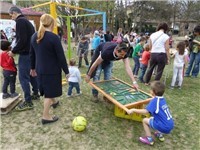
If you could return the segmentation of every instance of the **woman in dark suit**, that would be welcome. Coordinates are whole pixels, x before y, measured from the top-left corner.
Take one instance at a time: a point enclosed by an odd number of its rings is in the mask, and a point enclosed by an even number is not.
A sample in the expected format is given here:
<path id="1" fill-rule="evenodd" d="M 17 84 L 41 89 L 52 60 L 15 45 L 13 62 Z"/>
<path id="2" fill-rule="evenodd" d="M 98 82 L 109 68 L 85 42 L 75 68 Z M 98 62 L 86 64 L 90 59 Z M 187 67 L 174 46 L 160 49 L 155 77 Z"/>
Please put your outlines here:
<path id="1" fill-rule="evenodd" d="M 59 38 L 56 34 L 52 33 L 54 27 L 55 21 L 53 17 L 47 14 L 45 14 L 41 16 L 40 21 L 40 26 L 38 32 L 34 34 L 33 35 L 31 39 L 31 49 L 30 53 L 31 61 L 31 75 L 34 76 L 38 75 L 38 79 L 40 94 L 45 97 L 44 98 L 44 107 L 42 119 L 42 124 L 45 124 L 54 122 L 58 120 L 58 117 L 49 115 L 49 111 L 50 107 L 52 106 L 55 108 L 59 102 L 57 101 L 56 103 L 55 98 L 61 96 L 62 94 L 62 69 L 66 75 L 67 76 L 69 72 L 68 67 L 62 46 Z"/>

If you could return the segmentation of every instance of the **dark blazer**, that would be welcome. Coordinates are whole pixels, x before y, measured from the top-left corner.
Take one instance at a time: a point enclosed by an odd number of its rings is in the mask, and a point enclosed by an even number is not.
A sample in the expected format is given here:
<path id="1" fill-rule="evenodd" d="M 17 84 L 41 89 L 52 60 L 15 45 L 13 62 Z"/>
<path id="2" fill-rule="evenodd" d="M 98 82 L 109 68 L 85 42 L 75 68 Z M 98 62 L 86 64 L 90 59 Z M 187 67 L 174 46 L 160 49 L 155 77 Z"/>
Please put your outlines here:
<path id="1" fill-rule="evenodd" d="M 64 53 L 64 51 L 59 38 L 57 35 L 51 32 L 47 31 L 46 30 L 43 38 L 40 42 L 39 45 L 36 41 L 37 37 L 37 33 L 33 34 L 32 38 L 31 39 L 31 48 L 30 52 L 31 64 L 31 69 L 36 69 L 36 72 L 40 74 L 48 74 L 46 75 L 53 74 L 60 74 L 62 70 L 67 74 L 69 73 L 68 67 Z"/>

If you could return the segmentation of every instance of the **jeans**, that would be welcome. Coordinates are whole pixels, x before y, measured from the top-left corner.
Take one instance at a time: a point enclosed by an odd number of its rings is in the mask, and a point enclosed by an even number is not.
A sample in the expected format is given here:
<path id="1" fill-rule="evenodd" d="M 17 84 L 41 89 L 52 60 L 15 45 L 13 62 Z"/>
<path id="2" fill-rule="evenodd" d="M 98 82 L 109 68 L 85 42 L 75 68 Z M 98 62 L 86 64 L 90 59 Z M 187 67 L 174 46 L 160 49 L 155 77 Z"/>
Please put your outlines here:
<path id="1" fill-rule="evenodd" d="M 199 66 L 200 62 L 200 52 L 196 53 L 192 52 L 190 54 L 190 59 L 187 70 L 186 69 L 185 76 L 189 76 L 191 72 L 192 76 L 197 77 L 198 73 L 199 73 L 199 69 L 200 65 Z"/>
<path id="2" fill-rule="evenodd" d="M 144 82 L 143 78 L 147 69 L 147 65 L 145 65 L 141 63 L 140 65 L 141 71 L 139 78 L 140 81 L 143 82 Z"/>
<path id="3" fill-rule="evenodd" d="M 93 78 L 93 82 L 100 80 L 101 73 L 102 69 L 104 72 L 104 80 L 109 80 L 111 78 L 112 74 L 112 72 L 113 62 L 109 62 L 111 63 L 105 66 L 104 67 L 103 69 L 101 63 L 97 68 L 95 76 Z M 93 96 L 98 96 L 98 91 L 97 90 L 93 88 L 92 91 Z"/>
<path id="4" fill-rule="evenodd" d="M 133 57 L 135 64 L 133 70 L 133 75 L 138 75 L 138 73 L 140 66 L 139 57 Z"/>
<path id="5" fill-rule="evenodd" d="M 3 81 L 2 92 L 4 93 L 8 93 L 8 87 L 10 84 L 10 91 L 11 95 L 13 93 L 15 93 L 15 88 L 16 78 L 17 72 L 7 70 L 3 70 L 4 82 Z"/>
<path id="6" fill-rule="evenodd" d="M 32 93 L 37 94 L 38 92 L 38 86 L 36 77 L 31 77 L 30 74 L 30 70 L 31 68 L 30 63 L 30 59 L 29 55 L 19 55 L 18 65 L 19 75 L 19 79 L 22 89 L 24 93 L 24 98 L 26 102 L 31 102 L 31 98 L 30 83 L 31 83 L 34 92 Z"/>
<path id="7" fill-rule="evenodd" d="M 71 95 L 72 93 L 73 88 L 75 87 L 78 95 L 79 93 L 80 95 L 80 87 L 78 82 L 69 82 L 69 86 L 68 93 L 67 95 Z"/>

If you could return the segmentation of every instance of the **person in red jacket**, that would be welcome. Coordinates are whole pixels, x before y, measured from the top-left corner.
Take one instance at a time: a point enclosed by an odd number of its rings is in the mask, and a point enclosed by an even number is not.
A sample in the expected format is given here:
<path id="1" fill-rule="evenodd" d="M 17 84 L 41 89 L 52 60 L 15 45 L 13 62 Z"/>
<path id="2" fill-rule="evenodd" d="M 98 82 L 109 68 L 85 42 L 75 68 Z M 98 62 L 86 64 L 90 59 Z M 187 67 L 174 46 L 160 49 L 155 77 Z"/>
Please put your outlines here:
<path id="1" fill-rule="evenodd" d="M 17 71 L 13 57 L 12 57 L 8 55 L 8 51 L 10 51 L 11 47 L 10 48 L 11 43 L 6 40 L 1 40 L 1 48 L 2 52 L 0 54 L 0 65 L 3 69 L 3 75 L 4 79 L 2 89 L 3 94 L 2 98 L 5 99 L 10 97 L 13 98 L 19 95 L 19 94 L 15 92 L 15 87 Z M 8 93 L 8 87 L 10 84 L 10 92 L 11 94 Z"/>

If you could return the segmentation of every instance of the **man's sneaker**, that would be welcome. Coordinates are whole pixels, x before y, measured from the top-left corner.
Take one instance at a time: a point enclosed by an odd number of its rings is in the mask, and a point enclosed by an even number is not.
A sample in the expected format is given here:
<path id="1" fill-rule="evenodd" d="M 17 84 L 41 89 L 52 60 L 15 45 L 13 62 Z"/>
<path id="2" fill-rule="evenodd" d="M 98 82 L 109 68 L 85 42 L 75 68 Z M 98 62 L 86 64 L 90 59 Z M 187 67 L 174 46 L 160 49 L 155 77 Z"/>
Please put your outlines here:
<path id="1" fill-rule="evenodd" d="M 163 134 L 159 132 L 156 132 L 154 133 L 155 137 L 159 139 L 159 141 L 163 142 L 165 140 Z"/>
<path id="2" fill-rule="evenodd" d="M 40 95 L 36 94 L 32 94 L 34 95 L 31 95 L 31 100 L 39 100 L 40 99 Z"/>
<path id="3" fill-rule="evenodd" d="M 15 110 L 20 111 L 28 110 L 33 109 L 33 103 L 31 102 L 27 102 L 25 101 L 21 103 L 15 108 Z"/>
<path id="4" fill-rule="evenodd" d="M 11 93 L 10 97 L 13 98 L 19 96 L 19 94 L 17 93 Z"/>
<path id="5" fill-rule="evenodd" d="M 3 93 L 2 98 L 5 99 L 9 98 L 11 95 L 8 93 Z"/>
<path id="6" fill-rule="evenodd" d="M 144 137 L 141 137 L 139 138 L 140 142 L 145 143 L 143 144 L 153 145 L 154 143 L 154 141 L 152 137 L 146 137 L 148 136 Z"/>

